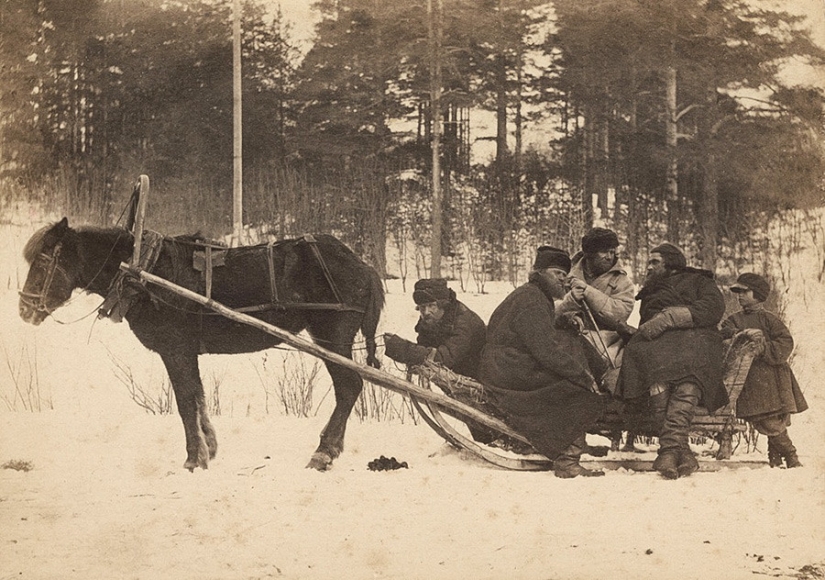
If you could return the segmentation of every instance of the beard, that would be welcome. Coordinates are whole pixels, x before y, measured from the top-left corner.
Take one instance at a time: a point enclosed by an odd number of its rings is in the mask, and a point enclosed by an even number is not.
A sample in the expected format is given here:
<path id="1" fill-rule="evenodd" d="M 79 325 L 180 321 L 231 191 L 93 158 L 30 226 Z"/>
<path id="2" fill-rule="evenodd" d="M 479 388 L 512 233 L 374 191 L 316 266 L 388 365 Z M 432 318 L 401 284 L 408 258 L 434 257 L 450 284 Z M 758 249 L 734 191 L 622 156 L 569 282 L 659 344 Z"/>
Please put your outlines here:
<path id="1" fill-rule="evenodd" d="M 559 300 L 563 299 L 566 293 L 563 281 L 553 278 L 546 279 L 547 280 L 550 293 L 553 298 Z"/>
<path id="2" fill-rule="evenodd" d="M 586 264 L 588 273 L 592 278 L 596 278 L 609 271 L 617 261 L 617 257 L 604 257 L 596 255 L 591 255 L 586 257 Z"/>
<path id="3" fill-rule="evenodd" d="M 661 280 L 667 277 L 668 272 L 665 268 L 661 270 L 654 270 L 647 273 L 645 279 L 645 285 L 653 283 Z"/>

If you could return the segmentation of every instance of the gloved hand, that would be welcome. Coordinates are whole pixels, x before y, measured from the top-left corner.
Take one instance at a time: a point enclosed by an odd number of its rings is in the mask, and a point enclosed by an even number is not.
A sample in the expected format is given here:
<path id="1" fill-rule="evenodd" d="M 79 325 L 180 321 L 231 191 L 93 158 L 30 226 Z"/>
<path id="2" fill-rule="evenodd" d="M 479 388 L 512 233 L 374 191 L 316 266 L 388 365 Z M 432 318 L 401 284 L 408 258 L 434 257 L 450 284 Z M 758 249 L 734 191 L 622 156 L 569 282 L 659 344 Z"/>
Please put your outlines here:
<path id="1" fill-rule="evenodd" d="M 394 334 L 388 333 L 384 336 L 385 348 L 385 354 L 390 358 L 400 363 L 407 364 L 410 357 L 410 350 L 414 345 L 413 343 Z"/>
<path id="2" fill-rule="evenodd" d="M 638 329 L 629 325 L 625 322 L 618 322 L 617 325 L 616 331 L 625 342 L 629 341 L 638 331 Z"/>
<path id="3" fill-rule="evenodd" d="M 676 307 L 668 307 L 640 326 L 638 332 L 645 340 L 652 340 L 659 337 L 667 330 L 683 328 L 691 328 L 693 325 L 692 316 L 688 308 L 683 306 Z"/>
<path id="4" fill-rule="evenodd" d="M 748 328 L 741 331 L 741 334 L 747 337 L 751 342 L 754 355 L 757 356 L 761 355 L 766 350 L 766 341 L 765 336 L 762 330 L 753 328 Z"/>
<path id="5" fill-rule="evenodd" d="M 579 332 L 584 328 L 583 322 L 579 317 L 579 313 L 575 312 L 566 312 L 558 315 L 555 324 L 556 328 L 560 329 L 571 330 Z"/>

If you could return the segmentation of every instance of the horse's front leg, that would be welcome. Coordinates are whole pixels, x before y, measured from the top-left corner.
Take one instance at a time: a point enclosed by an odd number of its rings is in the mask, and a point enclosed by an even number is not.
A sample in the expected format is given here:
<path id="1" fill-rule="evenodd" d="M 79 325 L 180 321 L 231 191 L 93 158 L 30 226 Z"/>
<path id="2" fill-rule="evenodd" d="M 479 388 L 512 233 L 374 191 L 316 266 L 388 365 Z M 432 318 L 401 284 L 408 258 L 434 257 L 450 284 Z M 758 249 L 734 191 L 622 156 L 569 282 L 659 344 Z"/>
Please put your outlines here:
<path id="1" fill-rule="evenodd" d="M 174 391 L 178 408 L 185 430 L 187 456 L 184 466 L 192 472 L 197 466 L 207 470 L 209 459 L 215 456 L 217 448 L 217 437 L 206 412 L 205 398 L 199 370 L 197 354 L 181 353 L 161 354 Z"/>
<path id="2" fill-rule="evenodd" d="M 354 405 L 363 387 L 363 382 L 360 376 L 354 371 L 333 363 L 326 362 L 326 366 L 332 378 L 336 400 L 336 406 L 327 424 L 321 434 L 319 446 L 312 456 L 307 467 L 322 471 L 328 470 L 332 465 L 333 460 L 338 457 L 343 450 L 346 425 Z"/>

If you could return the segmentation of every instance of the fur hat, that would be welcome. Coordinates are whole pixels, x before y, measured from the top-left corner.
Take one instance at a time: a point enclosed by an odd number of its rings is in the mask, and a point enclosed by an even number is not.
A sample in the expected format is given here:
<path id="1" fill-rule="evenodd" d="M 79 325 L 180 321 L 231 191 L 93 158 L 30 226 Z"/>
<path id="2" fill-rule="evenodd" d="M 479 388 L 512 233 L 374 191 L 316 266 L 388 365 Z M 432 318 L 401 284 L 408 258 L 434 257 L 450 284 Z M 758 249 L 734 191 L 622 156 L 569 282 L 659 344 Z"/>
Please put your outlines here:
<path id="1" fill-rule="evenodd" d="M 594 227 L 587 232 L 581 239 L 581 249 L 586 254 L 592 254 L 605 251 L 619 247 L 619 241 L 616 233 L 608 229 L 598 227 Z"/>
<path id="2" fill-rule="evenodd" d="M 662 242 L 662 243 L 650 250 L 650 254 L 655 253 L 659 253 L 663 258 L 665 267 L 671 270 L 680 270 L 686 268 L 686 259 L 684 253 L 676 246 L 669 242 Z"/>
<path id="3" fill-rule="evenodd" d="M 770 283 L 763 277 L 754 273 L 745 273 L 738 276 L 736 283 L 731 285 L 730 290 L 735 293 L 752 290 L 754 298 L 762 302 L 766 300 L 770 291 Z"/>
<path id="4" fill-rule="evenodd" d="M 538 248 L 533 268 L 535 270 L 543 270 L 552 267 L 557 268 L 569 273 L 571 266 L 571 260 L 567 251 L 550 246 L 545 245 Z"/>
<path id="5" fill-rule="evenodd" d="M 441 301 L 449 300 L 455 296 L 454 292 L 448 288 L 446 279 L 442 278 L 437 278 L 433 279 L 422 279 L 417 281 L 414 286 L 413 298 L 414 302 L 418 305 Z"/>

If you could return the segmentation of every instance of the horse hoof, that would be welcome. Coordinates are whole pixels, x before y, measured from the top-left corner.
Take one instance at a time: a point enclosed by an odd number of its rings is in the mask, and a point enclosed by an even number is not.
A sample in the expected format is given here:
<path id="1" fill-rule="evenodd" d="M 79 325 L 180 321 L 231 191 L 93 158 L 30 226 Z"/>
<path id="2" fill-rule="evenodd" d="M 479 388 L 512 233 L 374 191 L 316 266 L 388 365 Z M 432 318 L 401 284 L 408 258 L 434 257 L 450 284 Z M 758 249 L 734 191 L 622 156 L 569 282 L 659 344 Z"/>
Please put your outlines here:
<path id="1" fill-rule="evenodd" d="M 194 470 L 197 466 L 197 463 L 195 462 L 190 461 L 186 461 L 184 465 L 184 468 L 191 472 L 194 472 Z"/>
<path id="2" fill-rule="evenodd" d="M 332 466 L 333 459 L 329 454 L 322 452 L 315 452 L 306 467 L 314 469 L 318 471 L 328 471 Z"/>

